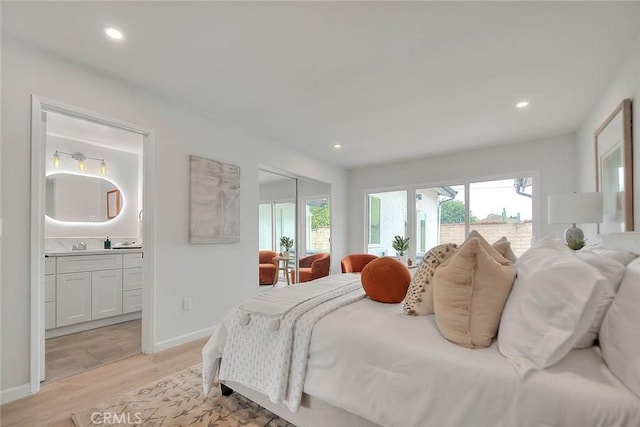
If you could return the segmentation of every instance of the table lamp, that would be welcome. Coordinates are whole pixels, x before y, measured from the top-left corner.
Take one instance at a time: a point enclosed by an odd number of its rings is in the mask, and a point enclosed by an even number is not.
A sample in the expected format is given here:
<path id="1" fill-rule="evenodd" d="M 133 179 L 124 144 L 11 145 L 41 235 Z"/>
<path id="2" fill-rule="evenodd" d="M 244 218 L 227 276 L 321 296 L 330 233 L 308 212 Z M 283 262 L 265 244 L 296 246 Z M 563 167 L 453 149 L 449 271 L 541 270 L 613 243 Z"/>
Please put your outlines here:
<path id="1" fill-rule="evenodd" d="M 602 194 L 598 192 L 587 192 L 585 193 L 575 193 L 552 195 L 548 196 L 548 223 L 552 224 L 559 223 L 568 223 L 573 225 L 565 230 L 564 235 L 565 243 L 572 249 L 577 250 L 584 247 L 584 234 L 582 230 L 575 225 L 578 223 L 597 223 L 602 222 L 603 212 L 603 203 Z"/>

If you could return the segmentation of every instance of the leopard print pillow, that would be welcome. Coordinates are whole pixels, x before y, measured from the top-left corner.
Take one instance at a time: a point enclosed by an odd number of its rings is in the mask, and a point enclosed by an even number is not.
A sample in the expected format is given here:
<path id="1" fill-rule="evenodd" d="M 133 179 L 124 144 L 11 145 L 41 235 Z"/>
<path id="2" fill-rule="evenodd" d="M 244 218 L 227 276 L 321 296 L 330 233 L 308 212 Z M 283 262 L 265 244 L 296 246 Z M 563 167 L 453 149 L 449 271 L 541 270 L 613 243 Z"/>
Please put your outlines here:
<path id="1" fill-rule="evenodd" d="M 457 244 L 451 243 L 437 245 L 431 249 L 425 254 L 412 279 L 409 286 L 404 304 L 404 310 L 405 314 L 415 316 L 433 314 L 433 288 L 429 286 L 437 268 L 454 254 L 457 248 Z"/>

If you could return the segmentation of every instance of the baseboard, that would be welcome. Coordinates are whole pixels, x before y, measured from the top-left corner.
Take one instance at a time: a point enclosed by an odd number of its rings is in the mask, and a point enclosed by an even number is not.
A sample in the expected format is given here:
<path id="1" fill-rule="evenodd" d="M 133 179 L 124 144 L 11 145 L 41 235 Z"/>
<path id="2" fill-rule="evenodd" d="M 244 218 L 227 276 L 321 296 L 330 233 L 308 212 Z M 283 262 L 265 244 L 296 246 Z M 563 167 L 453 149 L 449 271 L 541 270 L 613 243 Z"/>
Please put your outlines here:
<path id="1" fill-rule="evenodd" d="M 30 384 L 26 383 L 21 385 L 9 388 L 0 392 L 0 404 L 4 404 L 29 396 L 31 392 Z"/>
<path id="2" fill-rule="evenodd" d="M 184 344 L 197 339 L 209 336 L 214 332 L 215 326 L 207 328 L 166 340 L 159 342 L 154 344 L 154 352 L 165 350 L 179 345 Z"/>

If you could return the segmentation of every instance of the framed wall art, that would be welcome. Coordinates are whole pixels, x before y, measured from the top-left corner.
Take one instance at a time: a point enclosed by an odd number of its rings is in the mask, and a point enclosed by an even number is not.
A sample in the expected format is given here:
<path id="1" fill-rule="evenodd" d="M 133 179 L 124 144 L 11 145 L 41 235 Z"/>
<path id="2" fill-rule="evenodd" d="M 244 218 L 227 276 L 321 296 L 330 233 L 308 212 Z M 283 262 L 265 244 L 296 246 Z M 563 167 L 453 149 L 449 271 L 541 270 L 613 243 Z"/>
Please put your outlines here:
<path id="1" fill-rule="evenodd" d="M 625 99 L 595 132 L 596 184 L 597 191 L 601 192 L 603 196 L 603 222 L 599 224 L 599 234 L 605 234 L 615 232 L 632 231 L 634 226 L 633 201 L 633 152 L 631 121 L 632 107 L 630 99 Z"/>
<path id="2" fill-rule="evenodd" d="M 240 238 L 240 167 L 233 165 L 192 155 L 190 159 L 190 243 L 194 244 L 217 243 L 230 243 L 239 242 Z"/>

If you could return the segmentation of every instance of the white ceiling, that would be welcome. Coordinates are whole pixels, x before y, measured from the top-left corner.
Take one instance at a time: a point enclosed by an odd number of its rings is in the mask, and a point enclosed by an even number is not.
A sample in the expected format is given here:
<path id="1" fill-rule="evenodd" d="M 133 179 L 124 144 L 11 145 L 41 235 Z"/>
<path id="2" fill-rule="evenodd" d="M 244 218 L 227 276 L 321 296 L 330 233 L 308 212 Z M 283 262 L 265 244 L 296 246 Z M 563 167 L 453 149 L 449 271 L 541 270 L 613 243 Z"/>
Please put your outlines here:
<path id="1" fill-rule="evenodd" d="M 294 146 L 312 155 L 349 168 L 502 143 L 513 143 L 575 132 L 632 47 L 640 26 L 640 2 L 627 2 L 147 2 L 2 2 L 2 33 L 99 70 L 114 77 L 199 107 L 217 120 L 230 122 L 269 140 Z M 114 42 L 103 36 L 105 26 L 116 26 L 125 33 L 125 41 Z M 522 98 L 532 101 L 528 110 L 516 110 L 513 105 Z M 344 146 L 339 151 L 332 147 L 337 140 Z"/>

